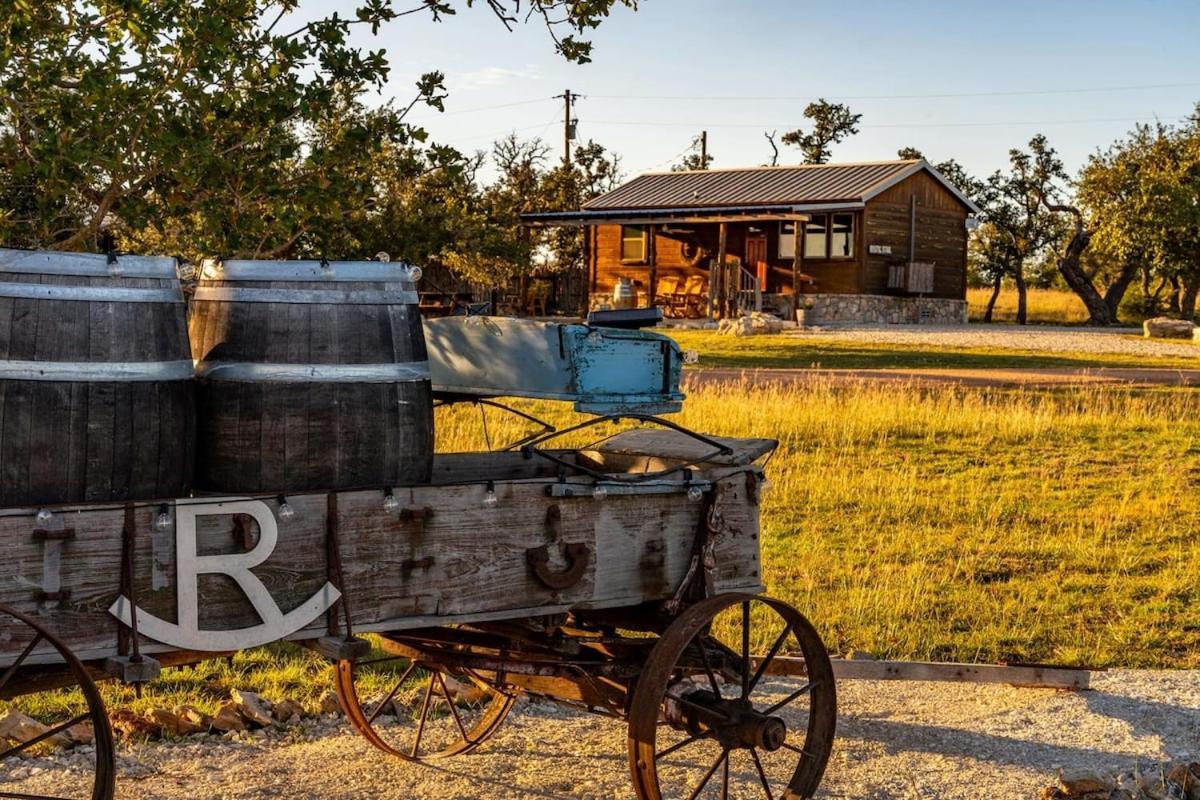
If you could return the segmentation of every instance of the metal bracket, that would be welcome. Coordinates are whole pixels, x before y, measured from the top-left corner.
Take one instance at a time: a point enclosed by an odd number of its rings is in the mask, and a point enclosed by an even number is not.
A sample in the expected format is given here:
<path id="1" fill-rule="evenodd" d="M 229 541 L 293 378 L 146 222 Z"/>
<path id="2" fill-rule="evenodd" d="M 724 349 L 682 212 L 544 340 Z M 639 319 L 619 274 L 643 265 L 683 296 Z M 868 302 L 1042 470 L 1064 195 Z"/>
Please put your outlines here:
<path id="1" fill-rule="evenodd" d="M 553 572 L 549 567 L 549 546 L 543 545 L 527 549 L 526 558 L 536 578 L 545 586 L 552 589 L 568 589 L 580 581 L 590 561 L 591 551 L 586 543 L 563 543 L 562 548 L 568 564 L 567 569 L 560 572 Z"/>
<path id="2" fill-rule="evenodd" d="M 371 650 L 371 645 L 369 641 L 355 636 L 347 637 L 334 635 L 318 638 L 312 645 L 313 649 L 320 654 L 332 660 L 356 660 L 369 654 Z"/>
<path id="3" fill-rule="evenodd" d="M 403 523 L 415 522 L 417 526 L 417 531 L 418 535 L 423 535 L 426 523 L 435 516 L 432 507 L 425 507 L 420 509 L 412 508 L 407 508 L 401 509 L 398 515 L 399 521 Z"/>
<path id="4" fill-rule="evenodd" d="M 115 677 L 127 684 L 140 684 L 147 683 L 157 678 L 161 672 L 161 664 L 157 660 L 145 655 L 137 656 L 115 656 L 104 659 L 103 668 L 106 673 Z"/>

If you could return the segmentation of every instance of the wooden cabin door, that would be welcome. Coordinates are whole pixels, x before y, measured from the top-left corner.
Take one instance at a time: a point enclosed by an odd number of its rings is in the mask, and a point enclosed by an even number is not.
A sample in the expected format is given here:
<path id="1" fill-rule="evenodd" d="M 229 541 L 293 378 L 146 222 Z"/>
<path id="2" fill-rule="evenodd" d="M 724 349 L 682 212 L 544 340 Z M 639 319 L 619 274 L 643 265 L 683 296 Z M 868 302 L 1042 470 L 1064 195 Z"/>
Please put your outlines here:
<path id="1" fill-rule="evenodd" d="M 765 233 L 756 233 L 748 234 L 745 240 L 745 252 L 744 263 L 748 269 L 754 272 L 758 280 L 760 289 L 765 292 L 768 266 L 767 259 L 767 238 Z"/>

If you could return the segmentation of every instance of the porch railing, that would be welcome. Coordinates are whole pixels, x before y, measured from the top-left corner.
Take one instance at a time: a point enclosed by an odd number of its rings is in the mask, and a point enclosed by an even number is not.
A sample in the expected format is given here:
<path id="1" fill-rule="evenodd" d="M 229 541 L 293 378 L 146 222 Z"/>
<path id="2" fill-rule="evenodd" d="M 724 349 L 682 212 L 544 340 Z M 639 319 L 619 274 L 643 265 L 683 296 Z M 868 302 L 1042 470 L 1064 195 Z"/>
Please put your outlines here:
<path id="1" fill-rule="evenodd" d="M 736 309 L 739 315 L 762 311 L 762 287 L 757 275 L 743 266 L 735 264 L 737 284 L 736 299 Z"/>

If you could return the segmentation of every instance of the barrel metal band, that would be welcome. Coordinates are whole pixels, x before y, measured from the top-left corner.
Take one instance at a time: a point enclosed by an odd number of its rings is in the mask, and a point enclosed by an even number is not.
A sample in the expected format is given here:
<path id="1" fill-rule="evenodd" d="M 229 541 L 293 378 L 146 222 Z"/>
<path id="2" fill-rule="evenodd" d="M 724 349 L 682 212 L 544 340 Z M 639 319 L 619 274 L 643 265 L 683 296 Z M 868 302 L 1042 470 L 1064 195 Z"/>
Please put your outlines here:
<path id="1" fill-rule="evenodd" d="M 209 287 L 198 287 L 193 298 L 198 301 L 207 301 L 251 303 L 366 305 L 411 305 L 419 303 L 417 292 L 408 290 L 370 290 L 366 291 L 328 290 Z"/>
<path id="2" fill-rule="evenodd" d="M 188 380 L 193 377 L 193 362 L 189 360 L 150 362 L 64 362 L 1 360 L 0 365 L 0 379 L 15 380 L 75 382 L 151 382 Z"/>
<path id="3" fill-rule="evenodd" d="M 401 363 L 377 364 L 296 364 L 201 361 L 196 366 L 196 376 L 219 381 L 307 383 L 337 382 L 352 383 L 389 383 L 426 381 L 430 379 L 430 370 L 428 361 Z"/>
<path id="4" fill-rule="evenodd" d="M 0 282 L 0 297 L 46 300 L 132 303 L 164 303 L 181 304 L 185 301 L 179 288 L 158 289 L 91 286 L 71 286 Z"/>
<path id="5" fill-rule="evenodd" d="M 221 262 L 205 261 L 200 274 L 203 279 L 226 281 L 268 281 L 357 282 L 377 281 L 394 282 L 412 280 L 409 265 L 401 263 L 368 261 L 345 262 L 293 261 L 258 260 L 233 260 Z"/>
<path id="6" fill-rule="evenodd" d="M 176 259 L 165 257 L 129 256 L 117 255 L 112 263 L 106 254 L 73 253 L 46 251 L 28 251 L 0 248 L 0 272 L 57 275 L 107 277 L 152 278 L 177 279 Z"/>

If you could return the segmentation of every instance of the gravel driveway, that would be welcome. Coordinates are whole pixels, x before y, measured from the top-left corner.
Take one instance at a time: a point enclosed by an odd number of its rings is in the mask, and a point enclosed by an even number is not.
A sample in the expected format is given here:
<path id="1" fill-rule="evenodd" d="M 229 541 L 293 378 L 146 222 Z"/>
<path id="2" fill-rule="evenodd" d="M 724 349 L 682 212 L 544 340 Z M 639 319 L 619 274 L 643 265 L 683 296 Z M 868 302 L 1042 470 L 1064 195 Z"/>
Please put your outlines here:
<path id="1" fill-rule="evenodd" d="M 1143 339 L 1139 329 L 1105 329 L 1066 327 L 969 324 L 956 326 L 874 326 L 832 327 L 809 331 L 789 331 L 786 335 L 800 337 L 812 336 L 843 341 L 954 347 L 982 347 L 1061 352 L 1158 356 L 1194 356 L 1200 362 L 1200 346 L 1193 342 Z"/>
<path id="2" fill-rule="evenodd" d="M 1116 671 L 1094 675 L 1092 691 L 1078 693 L 987 685 L 849 681 L 841 682 L 839 736 L 821 796 L 852 798 L 1035 798 L 1040 787 L 1053 783 L 1058 769 L 1111 771 L 1200 756 L 1200 672 Z M 179 742 L 139 745 L 121 756 L 119 798 L 194 800 L 198 798 L 429 798 L 630 798 L 623 725 L 618 722 L 527 702 L 519 707 L 494 740 L 475 754 L 423 767 L 380 756 L 336 719 L 308 722 L 303 729 L 244 735 L 239 740 L 196 736 Z M 56 792 L 66 768 L 50 761 L 29 759 L 20 772 L 40 771 L 22 781 L 0 782 L 0 792 Z M 762 797 L 748 764 L 734 759 L 732 797 Z M 780 680 L 769 687 L 782 698 L 796 684 Z"/>

